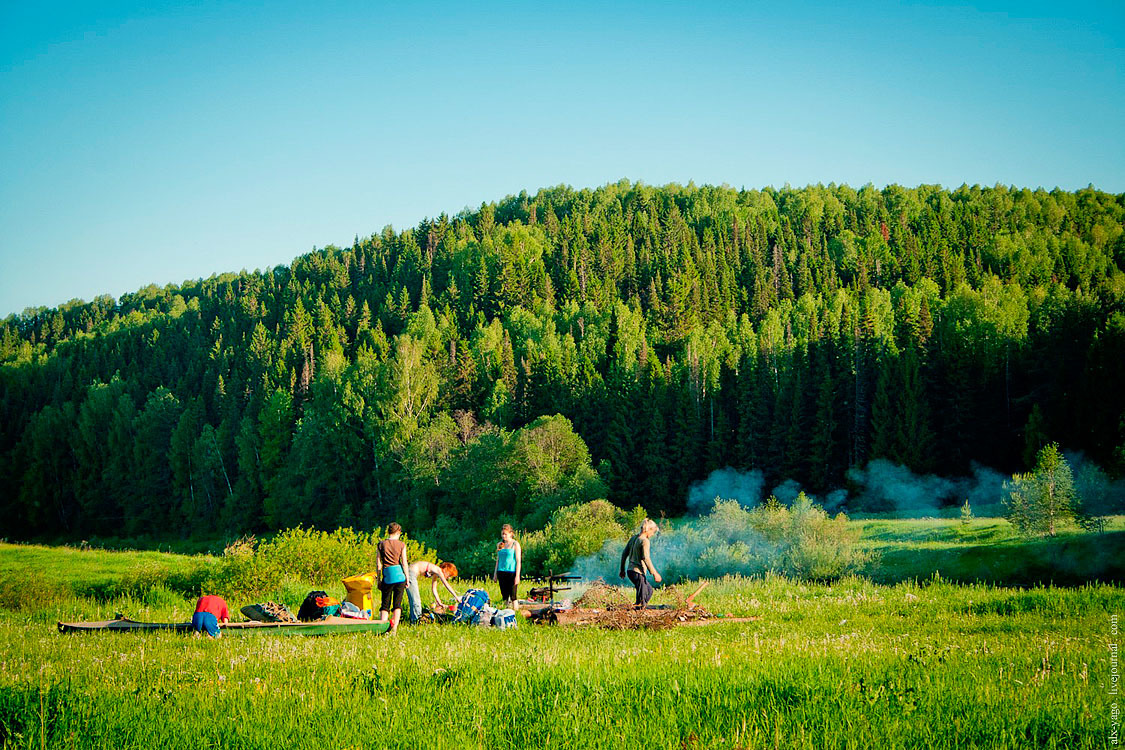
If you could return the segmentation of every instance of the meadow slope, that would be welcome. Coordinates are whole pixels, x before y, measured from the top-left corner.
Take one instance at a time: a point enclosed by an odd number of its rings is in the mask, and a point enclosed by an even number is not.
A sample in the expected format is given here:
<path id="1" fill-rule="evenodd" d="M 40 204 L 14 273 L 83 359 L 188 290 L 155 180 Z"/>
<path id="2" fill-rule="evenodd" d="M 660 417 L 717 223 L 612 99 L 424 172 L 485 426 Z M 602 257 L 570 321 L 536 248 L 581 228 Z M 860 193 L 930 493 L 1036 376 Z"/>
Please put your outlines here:
<path id="1" fill-rule="evenodd" d="M 1114 585 L 1014 588 L 933 580 L 883 585 L 861 577 L 818 586 L 775 577 L 716 580 L 700 601 L 714 612 L 762 617 L 758 621 L 662 631 L 615 632 L 526 625 L 513 632 L 439 625 L 404 628 L 398 638 L 358 635 L 312 638 L 251 634 L 214 641 L 171 634 L 60 635 L 53 626 L 57 619 L 97 619 L 121 610 L 141 620 L 186 619 L 193 602 L 158 584 L 144 591 L 141 572 L 156 564 L 198 565 L 197 557 L 56 549 L 2 545 L 0 549 L 0 737 L 5 747 L 323 747 L 463 747 L 518 748 L 563 743 L 568 747 L 734 748 L 739 747 L 1103 747 L 1108 739 L 1110 616 L 1125 610 L 1125 593 Z M 109 584 L 75 594 L 77 579 L 106 582 L 132 576 L 131 592 L 114 594 Z M 292 600 L 313 584 L 295 580 L 273 595 Z M 47 571 L 57 571 L 63 594 L 53 598 Z M 674 591 L 661 590 L 654 601 L 674 601 Z M 17 589 L 14 570 L 29 584 Z M 41 572 L 28 578 L 29 561 Z"/>

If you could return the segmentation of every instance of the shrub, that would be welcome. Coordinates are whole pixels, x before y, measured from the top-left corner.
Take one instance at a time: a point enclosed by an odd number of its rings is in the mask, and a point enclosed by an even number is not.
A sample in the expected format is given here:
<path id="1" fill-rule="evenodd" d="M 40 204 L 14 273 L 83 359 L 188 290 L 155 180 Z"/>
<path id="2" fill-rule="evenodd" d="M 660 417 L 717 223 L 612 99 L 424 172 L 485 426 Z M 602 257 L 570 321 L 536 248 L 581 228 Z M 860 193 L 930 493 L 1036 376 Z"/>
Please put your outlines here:
<path id="1" fill-rule="evenodd" d="M 638 511 L 643 518 L 643 509 L 637 509 L 629 514 L 605 500 L 599 499 L 591 502 L 569 505 L 558 509 L 551 514 L 550 520 L 542 530 L 526 534 L 522 543 L 525 569 L 545 573 L 550 570 L 561 572 L 570 568 L 578 558 L 595 554 L 610 540 L 624 541 L 628 536 L 629 530 L 640 522 Z"/>
<path id="2" fill-rule="evenodd" d="M 267 561 L 264 556 L 258 554 L 257 545 L 253 537 L 244 537 L 228 545 L 216 565 L 209 569 L 200 582 L 200 594 L 215 594 L 226 597 L 250 596 L 275 590 L 279 587 L 286 577 L 281 570 Z"/>
<path id="3" fill-rule="evenodd" d="M 704 577 L 720 577 L 728 574 L 757 575 L 773 572 L 807 580 L 833 580 L 859 571 L 872 557 L 858 546 L 859 530 L 842 514 L 832 517 L 801 493 L 788 508 L 773 498 L 750 511 L 734 500 L 717 500 L 710 513 L 700 518 L 670 523 L 655 539 L 652 546 L 653 561 L 666 580 L 671 581 Z M 579 560 L 577 567 L 586 577 L 616 577 L 623 544 L 618 540 L 606 544 L 599 553 Z"/>
<path id="4" fill-rule="evenodd" d="M 259 595 L 277 590 L 288 580 L 299 580 L 312 584 L 323 584 L 355 574 L 374 571 L 380 534 L 357 531 L 351 528 L 340 528 L 330 532 L 299 527 L 281 532 L 272 539 L 259 542 L 252 537 L 245 537 L 228 545 L 218 563 L 203 576 L 200 584 L 201 592 L 237 597 Z M 436 560 L 434 553 L 422 544 L 403 535 L 409 560 Z"/>
<path id="5" fill-rule="evenodd" d="M 26 569 L 18 569 L 7 573 L 0 577 L 0 609 L 16 611 L 28 611 L 47 607 L 60 603 L 74 594 L 69 584 L 51 579 L 41 571 Z"/>
<path id="6" fill-rule="evenodd" d="M 834 580 L 858 571 L 871 558 L 871 554 L 857 547 L 860 530 L 850 526 L 846 516 L 841 513 L 832 518 L 820 507 L 812 503 L 802 493 L 790 509 L 791 522 L 790 533 L 782 558 L 783 562 L 782 570 L 787 574 L 801 579 L 819 581 Z"/>

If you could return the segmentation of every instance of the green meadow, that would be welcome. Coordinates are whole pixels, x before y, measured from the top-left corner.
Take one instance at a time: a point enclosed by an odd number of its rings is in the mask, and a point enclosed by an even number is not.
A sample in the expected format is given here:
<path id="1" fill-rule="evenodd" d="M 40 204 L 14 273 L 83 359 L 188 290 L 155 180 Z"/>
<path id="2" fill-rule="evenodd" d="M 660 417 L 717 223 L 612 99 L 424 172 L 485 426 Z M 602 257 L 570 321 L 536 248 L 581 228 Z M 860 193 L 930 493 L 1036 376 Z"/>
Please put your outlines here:
<path id="1" fill-rule="evenodd" d="M 1120 569 L 1122 521 L 1115 517 L 1107 532 L 1040 543 L 1020 540 L 999 520 L 863 520 L 863 542 L 880 555 L 866 575 L 814 585 L 772 576 L 716 579 L 699 600 L 713 612 L 761 619 L 659 631 L 611 631 L 526 625 L 512 631 L 433 625 L 403 628 L 398 636 L 281 637 L 257 632 L 215 640 L 165 633 L 58 634 L 56 620 L 105 619 L 120 611 L 141 620 L 185 620 L 194 598 L 174 585 L 214 557 L 0 544 L 0 737 L 4 747 L 277 748 L 281 747 L 692 748 L 1105 747 L 1110 738 L 1110 617 L 1125 612 L 1125 595 L 1113 575 L 1077 586 L 1001 581 L 1004 570 L 1025 570 L 1037 556 L 1076 552 L 1109 573 Z M 339 581 L 290 581 L 258 598 L 280 598 L 294 608 L 310 587 L 341 593 Z M 660 588 L 653 603 L 676 601 L 676 592 Z M 250 601 L 230 600 L 233 609 Z"/>
<path id="2" fill-rule="evenodd" d="M 864 573 L 874 581 L 884 583 L 928 579 L 936 573 L 946 580 L 965 583 L 985 582 L 1003 585 L 1033 586 L 1038 584 L 1077 585 L 1090 581 L 1125 583 L 1125 516 L 1108 516 L 1104 532 L 1084 533 L 1073 530 L 1062 532 L 1055 538 L 1029 539 L 1019 535 L 1004 518 L 975 518 L 967 522 L 957 519 L 928 518 L 916 519 L 862 519 L 855 522 L 862 528 L 861 545 L 876 553 L 877 557 Z"/>

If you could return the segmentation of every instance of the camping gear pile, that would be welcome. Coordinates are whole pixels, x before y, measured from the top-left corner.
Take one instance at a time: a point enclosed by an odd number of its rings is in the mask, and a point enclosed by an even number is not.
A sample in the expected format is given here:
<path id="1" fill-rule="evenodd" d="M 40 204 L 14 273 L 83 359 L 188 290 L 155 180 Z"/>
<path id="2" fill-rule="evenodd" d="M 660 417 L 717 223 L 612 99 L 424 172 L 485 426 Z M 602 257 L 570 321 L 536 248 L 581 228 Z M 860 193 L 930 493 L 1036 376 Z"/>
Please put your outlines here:
<path id="1" fill-rule="evenodd" d="M 351 576 L 343 579 L 346 592 L 345 600 L 353 606 L 359 613 L 360 617 L 372 618 L 373 606 L 372 590 L 375 586 L 376 576 L 375 572 Z M 346 614 L 344 616 L 355 616 Z"/>
<path id="2" fill-rule="evenodd" d="M 298 612 L 297 619 L 303 622 L 309 622 L 336 615 L 340 612 L 341 604 L 339 600 L 329 596 L 325 591 L 312 591 L 307 594 Z"/>
<path id="3" fill-rule="evenodd" d="M 501 629 L 517 628 L 516 613 L 514 609 L 497 609 L 489 605 L 489 596 L 487 592 L 481 589 L 469 589 L 457 604 L 451 616 L 451 622 L 469 625 L 495 627 Z"/>

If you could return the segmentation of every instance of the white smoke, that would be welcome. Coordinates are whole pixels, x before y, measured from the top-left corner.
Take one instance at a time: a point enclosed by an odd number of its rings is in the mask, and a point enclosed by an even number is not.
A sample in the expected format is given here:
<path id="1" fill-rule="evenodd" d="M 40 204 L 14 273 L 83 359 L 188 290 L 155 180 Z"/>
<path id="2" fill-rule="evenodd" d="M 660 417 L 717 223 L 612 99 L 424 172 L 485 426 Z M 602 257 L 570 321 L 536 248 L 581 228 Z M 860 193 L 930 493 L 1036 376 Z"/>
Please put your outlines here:
<path id="1" fill-rule="evenodd" d="M 761 503 L 766 486 L 764 474 L 758 469 L 742 472 L 728 466 L 691 485 L 687 497 L 688 517 L 667 522 L 653 544 L 653 560 L 659 570 L 677 577 L 691 578 L 735 572 L 750 575 L 775 568 L 779 547 L 750 527 L 748 510 Z M 849 489 L 837 488 L 818 496 L 806 491 L 806 496 L 830 514 L 845 511 L 892 512 L 905 515 L 936 515 L 939 510 L 953 511 L 967 500 L 977 516 L 1002 514 L 1008 477 L 986 466 L 973 463 L 970 476 L 950 477 L 913 473 L 909 468 L 878 458 L 863 468 L 847 471 Z M 1090 512 L 1105 512 L 1104 508 L 1125 508 L 1125 482 L 1112 480 L 1080 454 L 1067 454 L 1075 475 L 1075 488 Z M 617 577 L 624 540 L 609 540 L 598 553 L 577 560 L 572 570 L 587 579 L 605 578 L 609 582 L 619 582 Z M 798 481 L 787 478 L 768 492 L 784 504 L 791 504 L 803 489 Z M 737 500 L 737 504 L 728 502 L 716 504 L 720 500 Z"/>
<path id="2" fill-rule="evenodd" d="M 712 500 L 709 514 L 662 523 L 660 532 L 652 540 L 652 561 L 668 582 L 703 577 L 717 577 L 731 573 L 747 575 L 760 573 L 777 566 L 780 546 L 769 541 L 750 525 L 750 514 L 741 502 Z M 603 578 L 608 582 L 624 583 L 618 579 L 624 540 L 609 540 L 597 554 L 579 559 L 571 570 L 587 579 Z"/>
<path id="3" fill-rule="evenodd" d="M 715 471 L 706 478 L 692 484 L 688 490 L 687 507 L 691 515 L 703 515 L 711 510 L 716 499 L 735 499 L 745 508 L 752 508 L 771 495 L 784 504 L 791 504 L 801 491 L 830 512 L 851 511 L 917 513 L 934 513 L 944 507 L 960 506 L 967 499 L 974 508 L 997 510 L 1004 496 L 1004 485 L 1008 477 L 990 468 L 973 463 L 971 475 L 963 477 L 942 477 L 930 474 L 916 474 L 908 468 L 883 459 L 875 459 L 862 468 L 851 469 L 846 473 L 850 489 L 839 488 L 817 495 L 806 489 L 795 479 L 785 479 L 768 491 L 763 472 L 759 468 L 743 472 L 729 466 Z"/>
<path id="4" fill-rule="evenodd" d="M 1096 515 L 1118 513 L 1125 509 L 1125 481 L 1111 479 L 1099 466 L 1089 459 L 1081 452 L 1065 452 L 1064 456 L 1072 470 L 1075 491 L 1081 502 L 1085 512 Z"/>
<path id="5" fill-rule="evenodd" d="M 989 468 L 974 463 L 970 477 L 941 477 L 931 474 L 919 475 L 904 466 L 882 459 L 875 459 L 862 469 L 850 469 L 846 475 L 854 490 L 847 503 L 849 509 L 875 512 L 935 512 L 944 507 L 959 505 L 967 500 L 975 507 L 994 507 L 1003 500 L 1005 476 Z"/>
<path id="6" fill-rule="evenodd" d="M 798 496 L 802 490 L 802 486 L 798 481 L 791 479 L 786 479 L 776 487 L 772 491 L 771 495 L 784 504 L 791 504 Z"/>
<path id="7" fill-rule="evenodd" d="M 737 500 L 745 507 L 753 507 L 761 501 L 765 479 L 761 470 L 755 469 L 745 472 L 740 472 L 730 467 L 726 467 L 712 472 L 706 479 L 692 483 L 688 490 L 687 505 L 689 512 L 699 515 L 710 511 L 716 498 L 731 499 Z"/>

